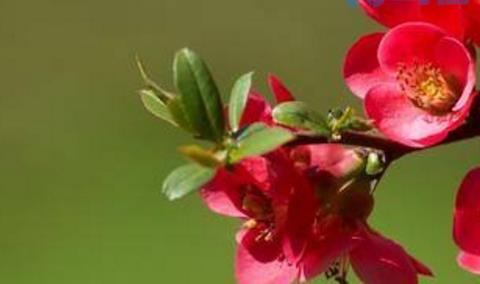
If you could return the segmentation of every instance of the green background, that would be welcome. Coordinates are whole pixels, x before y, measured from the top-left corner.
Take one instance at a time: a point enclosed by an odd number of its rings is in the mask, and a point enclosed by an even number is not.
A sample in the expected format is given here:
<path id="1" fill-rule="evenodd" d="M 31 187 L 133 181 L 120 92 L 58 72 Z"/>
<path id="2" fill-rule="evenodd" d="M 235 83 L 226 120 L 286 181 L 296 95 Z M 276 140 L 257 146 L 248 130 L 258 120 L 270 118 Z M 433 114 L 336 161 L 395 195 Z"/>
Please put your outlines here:
<path id="1" fill-rule="evenodd" d="M 299 98 L 324 111 L 333 106 L 360 105 L 345 89 L 340 72 L 344 53 L 359 35 L 382 29 L 345 1 L 201 0 L 142 0 L 132 1 L 92 0 L 75 1 L 41 0 L 1 0 L 0 8 L 0 283 L 24 284 L 217 283 L 234 283 L 233 273 L 234 233 L 240 223 L 209 213 L 195 194 L 172 204 L 160 195 L 161 184 L 168 171 L 183 163 L 175 148 L 180 144 L 188 143 L 190 138 L 151 116 L 144 110 L 136 93 L 142 84 L 134 63 L 134 53 L 139 53 L 157 79 L 171 88 L 171 62 L 174 51 L 185 46 L 193 48 L 208 62 L 222 91 L 226 94 L 237 75 L 256 69 L 256 88 L 266 93 L 265 77 L 270 70 L 282 77 Z M 456 249 L 451 239 L 452 204 L 456 189 L 466 171 L 480 162 L 479 141 L 469 141 L 432 150 L 404 158 L 391 168 L 379 188 L 372 224 L 387 235 L 397 240 L 435 270 L 437 278 L 421 283 L 473 283 L 476 279 L 456 266 Z"/>

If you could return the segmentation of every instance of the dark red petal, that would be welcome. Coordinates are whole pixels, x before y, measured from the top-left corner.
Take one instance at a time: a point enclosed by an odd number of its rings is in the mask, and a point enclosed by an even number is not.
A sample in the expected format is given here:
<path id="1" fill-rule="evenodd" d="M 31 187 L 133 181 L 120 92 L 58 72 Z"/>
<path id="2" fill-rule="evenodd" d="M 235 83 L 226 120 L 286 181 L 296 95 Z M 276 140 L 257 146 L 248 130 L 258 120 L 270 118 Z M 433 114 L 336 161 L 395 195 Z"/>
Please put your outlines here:
<path id="1" fill-rule="evenodd" d="M 456 210 L 468 211 L 472 210 L 475 211 L 480 209 L 480 167 L 471 170 L 465 177 L 461 185 L 456 197 Z"/>
<path id="2" fill-rule="evenodd" d="M 314 220 L 318 204 L 313 187 L 304 177 L 294 171 L 291 171 L 291 176 L 295 181 L 292 194 L 288 202 L 288 209 L 284 231 L 285 237 L 283 247 L 286 256 L 290 261 L 295 263 L 303 256 Z"/>
<path id="3" fill-rule="evenodd" d="M 340 219 L 332 219 L 327 222 L 321 229 L 320 235 L 311 240 L 300 265 L 302 267 L 300 279 L 303 280 L 307 280 L 313 278 L 318 275 L 325 272 L 333 263 L 341 257 L 346 255 L 355 245 L 358 240 L 355 239 L 352 231 L 345 229 Z"/>
<path id="4" fill-rule="evenodd" d="M 480 46 L 480 0 L 470 0 L 468 5 L 464 6 L 464 8 L 466 12 L 469 28 L 468 35 L 470 37 L 474 40 L 476 44 Z"/>
<path id="5" fill-rule="evenodd" d="M 381 1 L 363 0 L 359 0 L 360 5 L 367 13 L 367 14 L 380 23 L 389 27 L 392 27 L 399 24 L 409 21 L 413 21 L 420 20 L 420 4 L 418 0 L 385 0 Z"/>
<path id="6" fill-rule="evenodd" d="M 468 173 L 463 181 L 457 194 L 455 211 L 454 216 L 454 227 L 453 232 L 454 238 L 458 246 L 465 252 L 472 254 L 480 255 L 480 168 L 476 168 Z"/>
<path id="7" fill-rule="evenodd" d="M 422 3 L 418 0 L 385 0 L 381 1 L 369 0 L 358 0 L 361 6 L 369 16 L 386 26 L 393 27 L 408 22 L 419 21 L 431 23 L 446 30 L 452 35 L 463 41 L 468 27 L 468 22 L 465 18 L 462 9 L 467 4 L 439 4 L 437 0 L 428 1 L 428 3 Z M 479 0 L 469 0 L 474 2 Z"/>
<path id="8" fill-rule="evenodd" d="M 355 247 L 350 254 L 351 263 L 353 268 L 361 280 L 367 284 L 418 284 L 417 269 L 415 264 L 411 259 L 408 253 L 400 246 L 392 241 L 385 238 L 377 234 L 371 233 L 367 233 L 362 243 Z"/>
<path id="9" fill-rule="evenodd" d="M 249 95 L 247 102 L 241 121 L 240 125 L 243 127 L 253 123 L 260 122 L 269 125 L 273 124 L 273 120 L 271 116 L 272 111 L 271 107 L 267 101 L 259 94 L 253 91 Z"/>
<path id="10" fill-rule="evenodd" d="M 275 97 L 277 103 L 279 104 L 285 102 L 292 101 L 296 100 L 292 94 L 279 78 L 272 74 L 271 73 L 268 77 L 268 82 L 271 89 Z"/>
<path id="11" fill-rule="evenodd" d="M 270 161 L 264 157 L 258 156 L 244 159 L 236 166 L 236 177 L 240 183 L 248 184 L 253 185 L 263 193 L 268 195 L 272 189 L 274 176 L 273 170 Z"/>
<path id="12" fill-rule="evenodd" d="M 418 260 L 411 256 L 410 257 L 410 261 L 411 259 L 412 263 L 416 269 L 418 274 L 422 275 L 427 276 L 433 277 L 434 275 L 430 268 Z"/>
<path id="13" fill-rule="evenodd" d="M 449 3 L 448 5 L 436 3 L 438 1 L 429 1 L 431 2 L 425 5 L 420 5 L 421 20 L 434 24 L 448 31 L 450 35 L 454 36 L 460 40 L 464 40 L 467 31 L 468 25 L 467 21 L 464 16 L 463 7 L 466 4 L 457 4 Z"/>

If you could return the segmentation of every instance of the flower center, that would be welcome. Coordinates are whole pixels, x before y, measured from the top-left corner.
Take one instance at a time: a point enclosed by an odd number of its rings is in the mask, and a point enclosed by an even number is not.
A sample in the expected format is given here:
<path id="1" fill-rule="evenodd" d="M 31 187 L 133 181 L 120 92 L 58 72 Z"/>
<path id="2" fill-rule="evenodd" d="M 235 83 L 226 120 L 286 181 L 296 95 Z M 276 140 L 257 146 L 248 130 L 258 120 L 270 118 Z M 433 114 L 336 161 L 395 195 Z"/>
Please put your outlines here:
<path id="1" fill-rule="evenodd" d="M 266 221 L 272 217 L 273 211 L 269 199 L 262 194 L 258 189 L 251 185 L 244 185 L 242 189 L 243 189 L 244 193 L 242 200 L 242 206 L 244 210 L 250 213 L 252 217 L 258 221 Z"/>
<path id="2" fill-rule="evenodd" d="M 400 64 L 397 71 L 397 80 L 403 93 L 411 100 L 414 105 L 434 115 L 444 115 L 451 111 L 460 96 L 458 89 L 457 83 L 454 78 L 448 78 L 442 73 L 441 69 L 436 67 L 429 63 L 427 64 L 422 64 L 414 63 L 410 67 L 405 64 Z"/>

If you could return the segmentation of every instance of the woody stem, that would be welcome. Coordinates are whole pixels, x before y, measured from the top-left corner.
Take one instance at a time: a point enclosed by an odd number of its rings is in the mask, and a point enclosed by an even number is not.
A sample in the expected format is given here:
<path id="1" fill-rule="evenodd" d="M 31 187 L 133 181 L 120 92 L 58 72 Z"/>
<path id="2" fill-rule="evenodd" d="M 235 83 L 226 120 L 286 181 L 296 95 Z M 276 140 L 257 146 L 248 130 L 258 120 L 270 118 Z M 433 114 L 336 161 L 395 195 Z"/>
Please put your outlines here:
<path id="1" fill-rule="evenodd" d="M 408 154 L 424 150 L 424 148 L 415 148 L 407 146 L 391 140 L 379 134 L 375 133 L 348 131 L 346 131 L 341 134 L 340 140 L 332 141 L 325 137 L 317 136 L 297 136 L 296 140 L 292 141 L 289 145 L 294 146 L 312 144 L 334 143 L 371 148 L 383 151 L 385 154 L 388 165 L 389 164 L 398 159 Z M 437 145 L 430 147 L 431 148 L 465 140 L 480 136 L 480 97 L 473 104 L 471 113 L 464 125 L 453 131 L 449 135 L 443 142 Z"/>

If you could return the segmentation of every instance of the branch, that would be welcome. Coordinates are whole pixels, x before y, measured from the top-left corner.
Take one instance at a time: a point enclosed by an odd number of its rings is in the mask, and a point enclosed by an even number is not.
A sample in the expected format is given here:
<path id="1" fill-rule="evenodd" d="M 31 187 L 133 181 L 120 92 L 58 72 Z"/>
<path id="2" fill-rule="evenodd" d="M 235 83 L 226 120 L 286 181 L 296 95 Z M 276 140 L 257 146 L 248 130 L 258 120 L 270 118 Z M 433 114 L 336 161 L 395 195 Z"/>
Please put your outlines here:
<path id="1" fill-rule="evenodd" d="M 384 152 L 389 162 L 392 162 L 410 153 L 424 150 L 424 148 L 415 148 L 404 145 L 388 139 L 378 134 L 361 132 L 347 131 L 341 134 L 341 139 L 339 140 L 332 141 L 325 137 L 301 135 L 297 137 L 297 139 L 289 144 L 291 146 L 295 146 L 311 144 L 315 144 L 334 143 L 366 147 L 380 150 Z M 480 136 L 480 123 L 473 123 L 479 121 L 475 119 L 470 121 L 451 133 L 443 142 L 428 149 Z"/>

